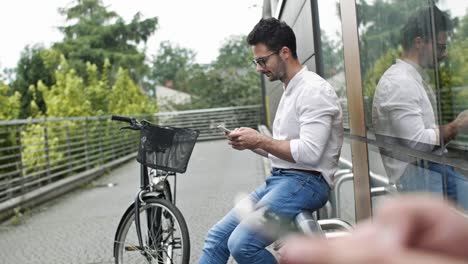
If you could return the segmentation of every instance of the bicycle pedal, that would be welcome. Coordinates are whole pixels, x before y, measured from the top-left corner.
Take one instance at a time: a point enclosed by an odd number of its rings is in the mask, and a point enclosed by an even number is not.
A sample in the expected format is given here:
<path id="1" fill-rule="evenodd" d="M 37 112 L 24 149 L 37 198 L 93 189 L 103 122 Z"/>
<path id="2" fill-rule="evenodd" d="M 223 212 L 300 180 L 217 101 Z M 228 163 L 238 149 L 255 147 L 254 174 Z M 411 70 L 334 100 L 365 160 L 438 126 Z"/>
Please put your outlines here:
<path id="1" fill-rule="evenodd" d="M 140 247 L 138 246 L 126 246 L 125 249 L 127 251 L 136 251 L 140 250 Z"/>
<path id="2" fill-rule="evenodd" d="M 173 238 L 172 242 L 170 244 L 174 247 L 172 248 L 178 249 L 182 248 L 181 245 L 181 238 Z"/>

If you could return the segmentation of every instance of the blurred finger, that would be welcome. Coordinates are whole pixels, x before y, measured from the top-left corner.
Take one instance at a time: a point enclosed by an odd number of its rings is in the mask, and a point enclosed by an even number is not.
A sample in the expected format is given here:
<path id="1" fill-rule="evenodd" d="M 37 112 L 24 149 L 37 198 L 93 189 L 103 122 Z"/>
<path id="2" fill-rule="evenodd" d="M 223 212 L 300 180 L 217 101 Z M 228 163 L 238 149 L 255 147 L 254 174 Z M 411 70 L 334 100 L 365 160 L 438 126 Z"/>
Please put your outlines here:
<path id="1" fill-rule="evenodd" d="M 381 228 L 386 233 L 397 233 L 401 240 L 401 244 L 406 247 L 432 251 L 450 255 L 468 258 L 468 253 L 463 245 L 468 241 L 468 220 L 463 216 L 449 203 L 438 197 L 426 196 L 418 195 L 420 196 L 403 196 L 387 201 L 376 214 L 374 220 Z"/>

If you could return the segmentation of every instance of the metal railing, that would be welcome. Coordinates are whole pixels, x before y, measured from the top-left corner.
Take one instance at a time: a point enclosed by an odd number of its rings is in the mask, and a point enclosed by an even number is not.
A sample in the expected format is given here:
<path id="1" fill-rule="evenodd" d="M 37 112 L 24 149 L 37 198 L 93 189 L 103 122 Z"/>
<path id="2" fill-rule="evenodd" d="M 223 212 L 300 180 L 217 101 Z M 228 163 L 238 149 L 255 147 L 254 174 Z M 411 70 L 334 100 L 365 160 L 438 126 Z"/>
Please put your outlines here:
<path id="1" fill-rule="evenodd" d="M 333 204 L 332 208 L 334 209 L 331 215 L 338 218 L 342 218 L 341 211 L 342 204 L 343 198 L 342 199 L 343 191 L 343 185 L 348 182 L 352 182 L 354 179 L 354 175 L 352 171 L 352 163 L 344 158 L 340 158 L 339 163 L 340 170 L 337 171 L 334 176 L 334 188 L 331 193 L 331 200 Z M 371 189 L 370 188 L 371 197 L 375 197 L 385 195 L 396 193 L 396 187 L 390 183 L 387 177 L 375 173 L 371 171 L 369 173 L 370 177 Z"/>
<path id="2" fill-rule="evenodd" d="M 125 133 L 119 132 L 120 123 L 112 122 L 108 116 L 96 117 L 58 118 L 0 121 L 0 204 L 13 198 L 21 196 L 60 180 L 84 171 L 89 170 L 136 152 L 138 145 L 138 133 Z M 174 112 L 143 116 L 134 116 L 140 119 L 145 119 L 163 125 L 182 127 L 188 127 L 200 130 L 200 140 L 215 139 L 223 136 L 216 126 L 221 123 L 228 127 L 237 127 L 241 126 L 256 127 L 260 121 L 261 107 L 257 106 L 235 107 Z"/>
<path id="3" fill-rule="evenodd" d="M 230 129 L 241 126 L 246 127 L 256 128 L 261 121 L 261 114 L 262 108 L 259 104 L 254 106 L 232 107 L 207 109 L 159 113 L 157 114 L 160 125 L 161 124 L 178 127 L 189 127 L 200 131 L 199 139 L 202 140 L 224 138 L 224 135 L 216 127 L 221 124 Z"/>
<path id="4" fill-rule="evenodd" d="M 136 151 L 137 145 L 137 135 L 129 133 L 119 133 L 117 124 L 111 123 L 108 117 L 81 117 L 79 118 L 60 118 L 4 121 L 0 123 L 0 202 L 25 194 L 56 181 L 85 170 L 93 168 Z"/>

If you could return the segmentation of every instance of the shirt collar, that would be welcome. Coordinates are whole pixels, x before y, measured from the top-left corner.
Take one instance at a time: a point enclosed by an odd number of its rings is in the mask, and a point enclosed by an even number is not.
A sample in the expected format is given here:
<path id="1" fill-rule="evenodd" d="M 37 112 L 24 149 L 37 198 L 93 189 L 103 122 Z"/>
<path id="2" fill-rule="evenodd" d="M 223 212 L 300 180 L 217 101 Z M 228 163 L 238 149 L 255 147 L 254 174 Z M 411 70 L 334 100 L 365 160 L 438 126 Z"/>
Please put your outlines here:
<path id="1" fill-rule="evenodd" d="M 283 85 L 284 94 L 289 95 L 294 88 L 299 82 L 301 79 L 302 74 L 307 71 L 307 66 L 303 66 L 302 69 L 293 76 L 286 87 Z"/>

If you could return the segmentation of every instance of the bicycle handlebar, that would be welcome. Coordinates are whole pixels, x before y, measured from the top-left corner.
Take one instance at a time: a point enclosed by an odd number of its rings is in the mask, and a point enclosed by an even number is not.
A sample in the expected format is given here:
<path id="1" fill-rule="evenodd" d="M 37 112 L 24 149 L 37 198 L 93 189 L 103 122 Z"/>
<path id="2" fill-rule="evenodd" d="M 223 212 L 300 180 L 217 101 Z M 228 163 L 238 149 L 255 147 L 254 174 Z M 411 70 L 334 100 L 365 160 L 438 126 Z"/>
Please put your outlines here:
<path id="1" fill-rule="evenodd" d="M 121 129 L 140 130 L 141 130 L 143 126 L 143 124 L 142 123 L 134 118 L 130 117 L 122 116 L 118 116 L 112 115 L 111 118 L 111 120 L 116 121 L 129 123 L 131 125 L 129 126 L 119 128 Z"/>
<path id="2" fill-rule="evenodd" d="M 132 124 L 132 118 L 123 116 L 118 116 L 112 115 L 111 118 L 111 120 L 115 121 L 126 122 L 130 124 Z"/>

